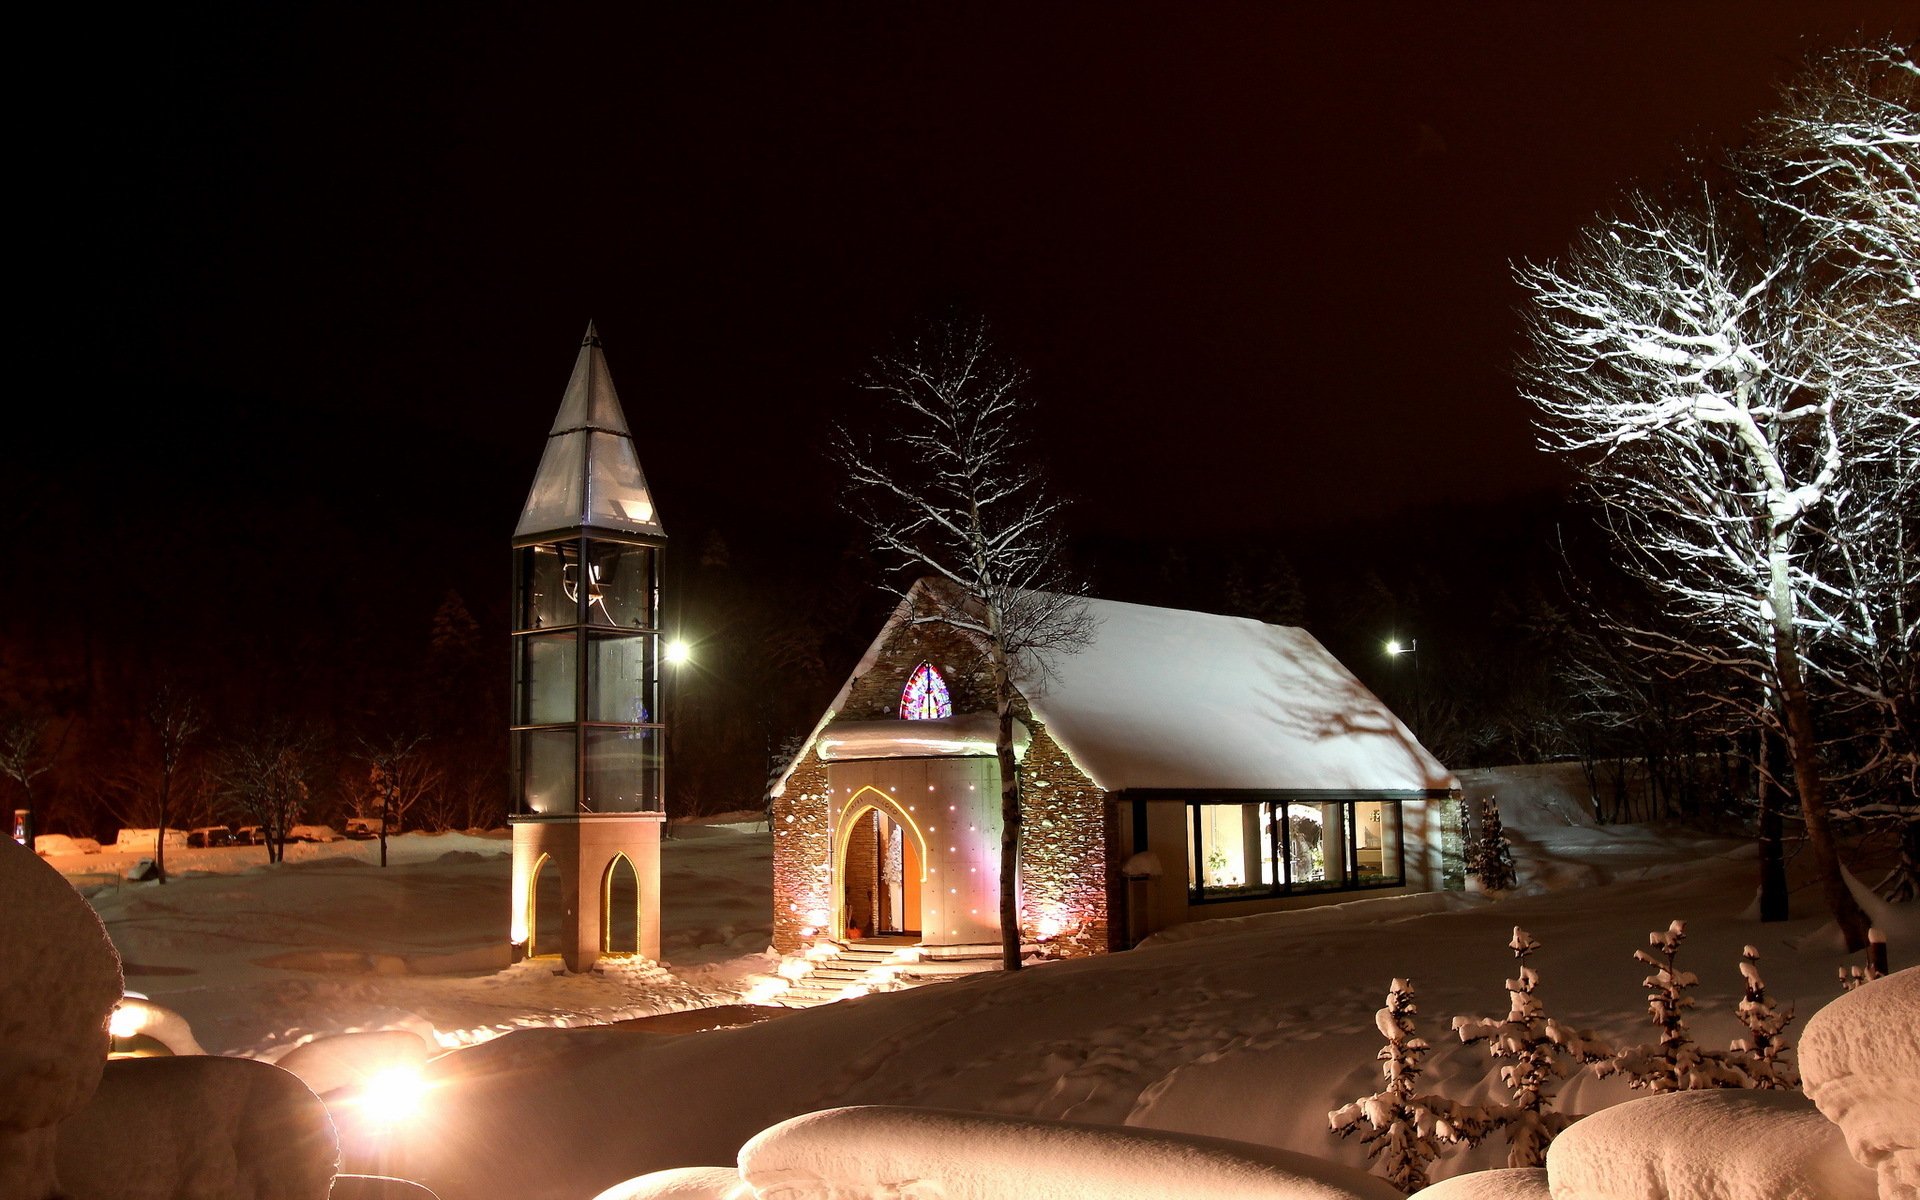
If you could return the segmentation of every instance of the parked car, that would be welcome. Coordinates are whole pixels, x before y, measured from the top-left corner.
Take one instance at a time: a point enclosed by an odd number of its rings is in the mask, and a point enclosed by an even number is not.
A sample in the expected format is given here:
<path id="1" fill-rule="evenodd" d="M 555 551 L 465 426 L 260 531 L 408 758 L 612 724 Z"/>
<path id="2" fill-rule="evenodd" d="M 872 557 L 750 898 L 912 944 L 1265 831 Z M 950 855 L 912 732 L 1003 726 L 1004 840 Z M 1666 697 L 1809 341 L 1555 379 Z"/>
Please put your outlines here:
<path id="1" fill-rule="evenodd" d="M 379 837 L 382 831 L 383 818 L 378 817 L 351 817 L 346 820 L 344 830 L 346 838 L 363 840 Z M 399 833 L 398 827 L 387 829 L 387 833 Z"/>
<path id="2" fill-rule="evenodd" d="M 262 827 L 258 825 L 248 825 L 234 829 L 232 835 L 234 844 L 245 845 L 265 845 L 266 838 Z"/>
<path id="3" fill-rule="evenodd" d="M 187 842 L 188 848 L 205 848 L 226 846 L 233 843 L 233 831 L 226 825 L 211 826 L 196 828 L 189 832 Z"/>

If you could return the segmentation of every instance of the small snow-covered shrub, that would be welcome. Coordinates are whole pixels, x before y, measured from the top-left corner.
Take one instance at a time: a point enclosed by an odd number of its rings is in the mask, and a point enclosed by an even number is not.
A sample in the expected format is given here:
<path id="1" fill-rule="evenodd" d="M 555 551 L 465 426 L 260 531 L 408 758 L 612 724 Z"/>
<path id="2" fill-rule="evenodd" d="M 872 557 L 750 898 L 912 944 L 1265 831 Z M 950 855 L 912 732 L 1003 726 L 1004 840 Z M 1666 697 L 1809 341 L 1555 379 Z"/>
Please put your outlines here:
<path id="1" fill-rule="evenodd" d="M 1739 967 L 1745 982 L 1744 993 L 1737 1006 L 1737 1013 L 1748 1034 L 1733 1042 L 1730 1049 L 1748 1078 L 1748 1085 L 1759 1089 L 1787 1089 L 1799 1087 L 1798 1073 L 1786 1057 L 1791 1045 L 1781 1036 L 1794 1017 L 1790 1007 L 1784 1014 L 1767 995 L 1765 983 L 1759 972 L 1757 948 L 1747 944 Z"/>
<path id="2" fill-rule="evenodd" d="M 1388 1182 L 1408 1194 L 1428 1185 L 1427 1166 L 1441 1155 L 1443 1143 L 1476 1143 L 1486 1132 L 1488 1121 L 1486 1110 L 1415 1090 L 1430 1045 L 1416 1033 L 1413 1017 L 1417 1014 L 1412 983 L 1397 977 L 1392 981 L 1385 1006 L 1376 1012 L 1376 1026 L 1387 1040 L 1378 1054 L 1385 1086 L 1374 1094 L 1360 1098 L 1328 1114 L 1331 1132 L 1344 1137 L 1367 1126 L 1360 1139 Z"/>
<path id="3" fill-rule="evenodd" d="M 1536 994 L 1540 977 L 1525 960 L 1541 944 L 1517 925 L 1508 944 L 1519 962 L 1518 977 L 1506 980 L 1511 1006 L 1505 1018 L 1454 1017 L 1452 1028 L 1467 1045 L 1485 1041 L 1493 1058 L 1507 1061 L 1498 1072 L 1511 1097 L 1510 1104 L 1484 1107 L 1489 1124 L 1505 1130 L 1509 1150 L 1507 1164 L 1510 1168 L 1542 1167 L 1553 1138 L 1579 1116 L 1552 1111 L 1556 1082 L 1568 1073 L 1568 1061 L 1587 1063 L 1610 1058 L 1612 1050 L 1594 1034 L 1562 1026 L 1548 1018 Z"/>
<path id="4" fill-rule="evenodd" d="M 1747 1086 L 1748 1076 L 1726 1054 L 1705 1049 L 1693 1040 L 1685 1015 L 1696 1003 L 1687 993 L 1699 983 L 1697 975 L 1677 967 L 1677 955 L 1685 937 L 1685 921 L 1673 920 L 1667 930 L 1649 933 L 1649 946 L 1655 953 L 1636 949 L 1634 959 L 1655 969 L 1641 981 L 1647 990 L 1648 1009 L 1652 1022 L 1661 1029 L 1656 1042 L 1624 1048 L 1595 1068 L 1598 1076 L 1624 1075 L 1631 1087 L 1666 1092 L 1706 1088 Z"/>

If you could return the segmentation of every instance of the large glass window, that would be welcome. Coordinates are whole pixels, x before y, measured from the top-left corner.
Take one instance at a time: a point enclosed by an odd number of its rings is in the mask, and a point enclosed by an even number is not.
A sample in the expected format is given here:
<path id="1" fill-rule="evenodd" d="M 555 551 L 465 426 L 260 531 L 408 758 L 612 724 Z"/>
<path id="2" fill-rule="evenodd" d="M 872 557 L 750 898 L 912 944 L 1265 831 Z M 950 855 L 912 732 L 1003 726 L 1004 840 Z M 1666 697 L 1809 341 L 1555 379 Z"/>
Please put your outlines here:
<path id="1" fill-rule="evenodd" d="M 1189 802 L 1187 861 L 1190 900 L 1219 901 L 1376 886 L 1399 886 L 1404 880 L 1399 802 L 1342 800 L 1319 802 L 1255 802 L 1239 803 Z"/>
<path id="2" fill-rule="evenodd" d="M 522 804 L 525 811 L 550 815 L 574 812 L 574 790 L 576 771 L 575 731 L 571 729 L 523 731 L 517 734 L 516 754 Z"/>
<path id="3" fill-rule="evenodd" d="M 581 811 L 602 813 L 656 811 L 662 809 L 661 730 L 653 728 L 612 728 L 598 727 L 585 729 L 585 794 Z"/>
<path id="4" fill-rule="evenodd" d="M 594 541 L 589 543 L 589 599 L 587 619 L 589 623 L 639 629 L 651 629 L 657 626 L 655 615 L 654 551 L 649 547 Z"/>
<path id="5" fill-rule="evenodd" d="M 515 617 L 515 629 L 520 631 L 569 626 L 578 623 L 577 603 L 569 583 L 577 574 L 578 545 L 575 541 L 525 547 L 519 551 L 519 593 Z"/>
<path id="6" fill-rule="evenodd" d="M 519 656 L 515 723 L 519 725 L 559 724 L 574 721 L 576 706 L 576 633 L 530 635 L 518 639 Z"/>
<path id="7" fill-rule="evenodd" d="M 651 723 L 659 719 L 652 711 L 653 698 L 658 695 L 654 649 L 656 636 L 650 634 L 629 636 L 589 633 L 589 652 L 587 721 L 625 723 Z"/>

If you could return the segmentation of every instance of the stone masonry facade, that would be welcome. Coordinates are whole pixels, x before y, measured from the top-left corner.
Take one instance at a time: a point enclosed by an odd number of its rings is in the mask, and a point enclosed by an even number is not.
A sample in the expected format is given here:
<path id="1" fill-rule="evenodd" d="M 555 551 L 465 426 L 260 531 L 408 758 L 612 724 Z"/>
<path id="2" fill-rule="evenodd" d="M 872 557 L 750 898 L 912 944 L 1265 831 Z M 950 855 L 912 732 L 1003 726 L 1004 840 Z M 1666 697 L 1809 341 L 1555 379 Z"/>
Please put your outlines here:
<path id="1" fill-rule="evenodd" d="M 1024 698 L 1018 698 L 1014 712 L 1031 730 L 1032 740 L 1021 769 L 1024 826 L 1021 859 L 1028 935 L 1047 934 L 1056 954 L 1076 957 L 1110 950 L 1119 885 L 1109 849 L 1117 844 L 1117 815 L 1107 797 L 1032 717 Z M 801 930 L 823 932 L 814 918 L 839 904 L 832 891 L 827 765 L 809 743 L 772 806 L 774 838 L 774 948 L 781 953 L 799 953 L 811 938 Z M 880 648 L 870 669 L 855 680 L 834 720 L 873 720 L 896 716 L 902 688 L 918 663 L 930 661 L 946 680 L 955 713 L 993 710 L 991 680 L 981 655 L 965 636 L 938 624 L 901 626 Z"/>

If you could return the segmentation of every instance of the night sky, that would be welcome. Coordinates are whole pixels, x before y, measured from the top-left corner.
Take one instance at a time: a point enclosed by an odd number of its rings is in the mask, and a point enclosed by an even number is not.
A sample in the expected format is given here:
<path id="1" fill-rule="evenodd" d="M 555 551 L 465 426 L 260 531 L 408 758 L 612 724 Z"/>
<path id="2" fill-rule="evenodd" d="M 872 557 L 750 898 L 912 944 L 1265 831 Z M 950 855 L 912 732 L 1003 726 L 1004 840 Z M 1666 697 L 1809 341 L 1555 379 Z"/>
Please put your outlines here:
<path id="1" fill-rule="evenodd" d="M 1527 4 L 1470 5 L 808 5 L 468 6 L 433 15 L 337 5 L 205 7 L 117 16 L 83 32 L 87 71 L 36 124 L 58 268 L 40 345 L 68 382 L 13 421 L 4 456 L 15 526 L 31 540 L 70 517 L 136 509 L 164 540 L 172 505 L 194 498 L 196 530 L 223 504 L 335 512 L 354 535 L 438 523 L 470 554 L 506 544 L 587 318 L 596 318 L 670 534 L 692 527 L 808 537 L 834 525 L 835 480 L 820 451 L 865 358 L 920 314 L 983 313 L 1033 374 L 1041 438 L 1083 533 L 1263 533 L 1386 517 L 1444 496 L 1480 502 L 1536 494 L 1565 480 L 1538 452 L 1508 371 L 1516 345 L 1511 261 L 1550 255 L 1633 180 L 1658 184 L 1739 137 L 1804 52 L 1891 31 L 1912 37 L 1911 9 L 1896 3 Z"/>

